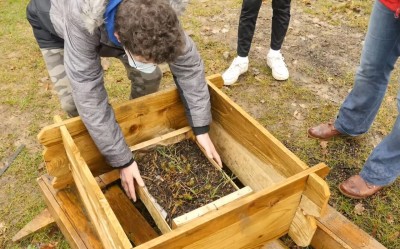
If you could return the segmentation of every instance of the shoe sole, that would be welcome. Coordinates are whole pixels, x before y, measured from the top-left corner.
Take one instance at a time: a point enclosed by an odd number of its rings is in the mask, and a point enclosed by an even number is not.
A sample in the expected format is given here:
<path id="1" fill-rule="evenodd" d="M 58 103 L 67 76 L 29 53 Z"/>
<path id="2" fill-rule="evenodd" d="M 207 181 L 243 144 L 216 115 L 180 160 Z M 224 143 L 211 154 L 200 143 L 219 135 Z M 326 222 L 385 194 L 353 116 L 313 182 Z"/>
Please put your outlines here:
<path id="1" fill-rule="evenodd" d="M 288 80 L 289 76 L 289 75 L 286 77 L 281 77 L 277 76 L 272 73 L 272 75 L 275 80 L 282 81 Z M 271 70 L 272 72 L 272 68 L 268 62 L 267 60 L 267 65 Z"/>
<path id="2" fill-rule="evenodd" d="M 340 184 L 339 183 L 338 188 L 342 195 L 343 194 L 345 196 L 350 198 L 360 200 L 358 199 L 363 199 L 369 197 L 369 196 L 364 197 L 354 196 L 349 194 L 345 192 L 340 188 Z"/>
<path id="3" fill-rule="evenodd" d="M 344 134 L 340 134 L 333 136 L 332 136 L 328 138 L 324 138 L 316 137 L 310 134 L 308 130 L 307 133 L 307 134 L 309 138 L 323 140 L 323 141 L 327 141 L 333 138 L 338 137 L 351 137 L 351 136 Z"/>
<path id="4" fill-rule="evenodd" d="M 245 72 L 244 70 L 244 72 L 239 74 L 238 78 L 233 82 L 231 83 L 226 83 L 224 80 L 224 86 L 230 86 L 238 82 L 238 81 L 241 75 L 242 76 L 244 74 L 249 70 L 247 68 Z"/>

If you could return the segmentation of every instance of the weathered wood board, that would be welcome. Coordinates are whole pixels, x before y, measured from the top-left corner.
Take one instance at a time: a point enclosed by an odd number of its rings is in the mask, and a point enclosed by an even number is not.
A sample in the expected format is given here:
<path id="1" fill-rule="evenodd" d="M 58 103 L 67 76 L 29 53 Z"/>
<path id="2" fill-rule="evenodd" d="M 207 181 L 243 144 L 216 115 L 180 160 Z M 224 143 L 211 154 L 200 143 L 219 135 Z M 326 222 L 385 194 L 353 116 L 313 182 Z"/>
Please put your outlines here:
<path id="1" fill-rule="evenodd" d="M 298 244 L 303 246 L 310 243 L 316 248 L 327 248 L 322 241 L 326 239 L 333 248 L 358 248 L 359 241 L 350 237 L 358 235 L 358 231 L 347 235 L 335 227 L 331 220 L 345 221 L 337 213 L 328 206 L 329 188 L 321 178 L 325 177 L 329 170 L 325 164 L 319 164 L 310 168 L 297 157 L 214 85 L 221 86 L 221 78 L 217 76 L 209 77 L 215 84 L 208 82 L 211 97 L 213 121 L 211 125 L 210 135 L 223 161 L 244 184 L 252 189 L 254 193 L 229 203 L 219 209 L 208 213 L 172 230 L 168 227 L 161 228 L 163 235 L 152 239 L 136 247 L 141 248 L 262 248 L 268 245 L 284 248 L 279 242 L 274 243 L 275 239 L 285 234 L 289 233 Z M 97 183 L 104 187 L 118 177 L 114 170 L 111 177 L 102 174 L 112 171 L 100 154 L 79 118 L 74 118 L 44 128 L 37 137 L 45 147 L 44 156 L 48 172 L 54 179 L 46 185 L 43 179 L 38 182 L 51 190 L 60 189 L 61 194 L 67 186 L 77 185 L 85 209 L 89 207 L 90 227 L 94 238 L 99 234 L 105 235 L 98 238 L 106 248 L 112 248 L 114 240 L 120 240 L 119 248 L 130 248 L 129 241 L 125 234 L 121 234 L 122 228 L 107 230 L 108 224 L 99 222 L 99 217 L 119 223 L 109 207 Z M 193 136 L 188 129 L 183 107 L 176 89 L 171 89 L 127 102 L 114 108 L 117 120 L 129 145 L 136 149 L 162 142 L 164 135 L 173 140 L 177 136 L 183 140 Z M 49 208 L 57 223 L 70 242 L 77 248 L 87 248 L 87 244 L 68 227 L 71 222 L 66 213 L 53 208 Z M 382 248 L 378 242 L 366 236 L 370 248 Z M 49 189 L 44 195 L 49 205 L 56 207 L 52 200 Z M 140 197 L 146 200 L 145 189 L 138 188 Z M 88 194 L 84 186 L 96 189 Z M 350 231 L 353 224 L 344 222 Z M 99 216 L 97 208 L 105 211 Z M 150 201 L 147 208 L 152 210 Z M 161 220 L 157 226 L 163 226 Z M 174 136 L 169 135 L 175 130 Z M 59 210 L 64 210 L 59 204 Z"/>

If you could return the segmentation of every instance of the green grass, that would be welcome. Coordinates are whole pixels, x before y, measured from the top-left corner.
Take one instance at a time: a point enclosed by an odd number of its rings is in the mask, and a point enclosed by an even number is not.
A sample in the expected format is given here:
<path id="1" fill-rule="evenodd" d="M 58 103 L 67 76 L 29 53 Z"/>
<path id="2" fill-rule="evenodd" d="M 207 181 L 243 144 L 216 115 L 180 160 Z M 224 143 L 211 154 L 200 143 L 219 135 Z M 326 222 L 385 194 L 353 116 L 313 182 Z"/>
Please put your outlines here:
<path id="1" fill-rule="evenodd" d="M 351 200 L 341 195 L 336 188 L 337 184 L 352 174 L 359 171 L 373 148 L 372 135 L 386 136 L 390 130 L 397 114 L 396 97 L 399 86 L 396 80 L 400 74 L 396 71 L 379 113 L 369 133 L 357 139 L 336 139 L 329 141 L 325 152 L 321 147 L 319 141 L 307 138 L 306 131 L 308 127 L 335 117 L 340 104 L 319 97 L 308 87 L 291 80 L 281 83 L 274 81 L 269 70 L 262 61 L 252 61 L 250 67 L 260 70 L 259 75 L 254 76 L 251 70 L 240 79 L 240 84 L 228 88 L 224 87 L 223 91 L 255 118 L 302 160 L 311 166 L 323 161 L 332 169 L 327 179 L 332 194 L 330 204 L 388 248 L 400 248 L 400 241 L 398 233 L 400 229 L 400 184 L 398 180 L 390 187 L 373 197 L 362 201 Z M 53 226 L 35 233 L 18 243 L 11 243 L 12 236 L 41 211 L 45 206 L 35 179 L 46 171 L 39 167 L 43 162 L 41 155 L 42 149 L 35 137 L 42 127 L 52 123 L 52 117 L 57 114 L 65 115 L 60 109 L 57 97 L 44 87 L 41 79 L 47 76 L 45 66 L 29 25 L 25 18 L 25 7 L 28 0 L 1 0 L 0 5 L 0 103 L 2 119 L 0 126 L 0 158 L 6 158 L 16 150 L 19 144 L 24 143 L 26 147 L 4 175 L 0 177 L 0 224 L 4 224 L 7 229 L 4 234 L 0 232 L 0 248 L 37 248 L 42 244 L 58 242 L 57 248 L 69 248 L 61 233 Z M 207 76 L 227 69 L 232 58 L 225 60 L 222 55 L 226 51 L 235 54 L 228 44 L 228 39 L 237 39 L 234 37 L 218 40 L 203 35 L 202 28 L 207 25 L 208 19 L 221 13 L 226 9 L 239 15 L 241 0 L 212 2 L 191 1 L 187 15 L 183 16 L 183 24 L 186 30 L 192 30 L 192 36 L 205 63 Z M 372 1 L 305 1 L 296 1 L 296 7 L 301 8 L 305 13 L 341 28 L 351 27 L 362 32 L 365 31 Z M 112 103 L 120 103 L 128 99 L 130 87 L 124 68 L 118 60 L 111 59 L 111 66 L 105 74 L 106 88 Z M 323 68 L 309 67 L 305 65 L 302 72 L 323 82 L 347 89 L 353 84 L 354 71 L 350 69 L 342 75 L 336 76 Z M 355 214 L 354 207 L 359 203 L 363 204 L 366 209 L 362 215 Z M 172 78 L 170 73 L 163 80 L 163 87 L 169 86 Z M 298 120 L 293 116 L 296 111 L 300 112 L 303 119 Z"/>
<path id="2" fill-rule="evenodd" d="M 302 0 L 304 1 L 299 1 L 303 6 L 304 11 L 307 13 L 317 17 L 321 20 L 326 21 L 331 24 L 338 26 L 345 24 L 349 26 L 365 30 L 367 26 L 369 18 L 374 1 L 370 0 L 354 0 L 340 1 L 334 0 L 330 1 Z"/>

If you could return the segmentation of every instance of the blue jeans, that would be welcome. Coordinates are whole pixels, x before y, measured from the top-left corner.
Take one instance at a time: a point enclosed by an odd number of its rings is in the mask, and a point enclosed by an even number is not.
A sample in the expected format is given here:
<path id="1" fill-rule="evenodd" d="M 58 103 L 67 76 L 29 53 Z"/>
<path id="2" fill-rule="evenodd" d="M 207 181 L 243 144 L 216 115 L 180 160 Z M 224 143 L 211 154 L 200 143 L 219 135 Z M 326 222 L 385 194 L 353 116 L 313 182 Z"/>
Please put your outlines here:
<path id="1" fill-rule="evenodd" d="M 394 18 L 394 13 L 388 9 L 380 2 L 376 1 L 373 8 L 365 41 L 361 57 L 360 65 L 357 71 L 353 88 L 340 108 L 339 113 L 334 125 L 336 129 L 345 134 L 352 136 L 356 136 L 367 132 L 376 116 L 386 92 L 390 76 L 396 61 L 400 54 L 400 20 Z M 373 151 L 366 162 L 360 174 L 363 179 L 371 184 L 383 186 L 388 185 L 396 180 L 400 173 L 400 117 L 398 116 L 391 132 Z M 397 97 L 397 103 L 398 111 L 400 111 L 400 92 Z"/>

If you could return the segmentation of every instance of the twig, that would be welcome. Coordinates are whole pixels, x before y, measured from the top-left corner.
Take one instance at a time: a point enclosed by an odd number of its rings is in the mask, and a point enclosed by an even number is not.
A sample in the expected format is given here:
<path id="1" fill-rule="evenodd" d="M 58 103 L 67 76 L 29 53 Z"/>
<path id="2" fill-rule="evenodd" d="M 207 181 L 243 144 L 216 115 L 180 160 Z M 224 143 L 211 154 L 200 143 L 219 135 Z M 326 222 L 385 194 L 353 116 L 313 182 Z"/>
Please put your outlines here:
<path id="1" fill-rule="evenodd" d="M 0 171 L 0 176 L 6 171 L 16 158 L 20 153 L 25 146 L 24 144 L 23 144 L 18 147 L 18 148 L 10 158 L 6 161 L 4 166 Z"/>

